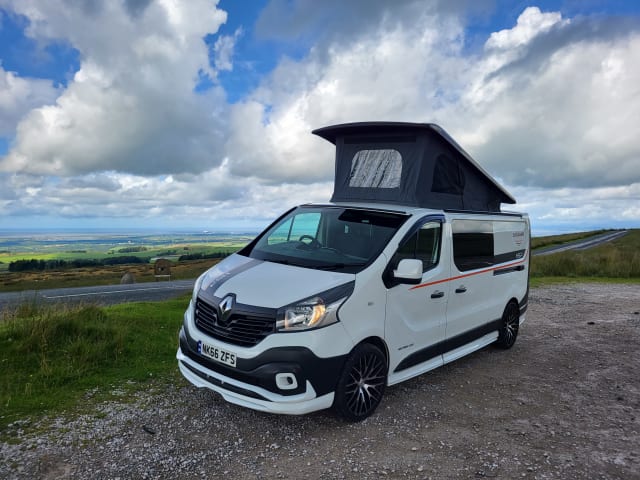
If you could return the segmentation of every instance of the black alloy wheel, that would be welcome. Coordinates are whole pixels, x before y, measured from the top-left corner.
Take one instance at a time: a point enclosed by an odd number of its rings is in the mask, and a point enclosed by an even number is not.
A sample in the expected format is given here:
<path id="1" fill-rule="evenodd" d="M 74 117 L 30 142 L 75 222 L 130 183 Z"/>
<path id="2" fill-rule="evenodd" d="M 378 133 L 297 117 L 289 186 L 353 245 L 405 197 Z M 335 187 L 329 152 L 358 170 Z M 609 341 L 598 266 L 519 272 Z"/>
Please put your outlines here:
<path id="1" fill-rule="evenodd" d="M 499 331 L 499 335 L 496 344 L 499 348 L 508 349 L 514 345 L 518 334 L 520 317 L 520 312 L 518 304 L 512 301 L 506 307 L 502 317 L 502 325 Z"/>
<path id="2" fill-rule="evenodd" d="M 354 422 L 363 420 L 373 413 L 381 401 L 387 382 L 387 363 L 385 355 L 379 348 L 371 344 L 361 344 L 355 348 L 347 360 L 338 382 L 335 394 L 334 405 L 335 410 L 344 418 Z"/>

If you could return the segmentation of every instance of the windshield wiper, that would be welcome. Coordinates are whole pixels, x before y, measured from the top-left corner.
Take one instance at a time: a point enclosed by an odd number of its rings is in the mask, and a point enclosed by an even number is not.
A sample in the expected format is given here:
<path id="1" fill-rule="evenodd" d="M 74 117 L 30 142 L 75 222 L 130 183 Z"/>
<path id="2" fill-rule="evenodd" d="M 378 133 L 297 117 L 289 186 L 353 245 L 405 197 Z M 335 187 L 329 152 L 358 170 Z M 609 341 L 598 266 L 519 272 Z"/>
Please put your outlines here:
<path id="1" fill-rule="evenodd" d="M 335 270 L 347 267 L 357 267 L 366 265 L 366 263 L 360 263 L 337 263 L 317 266 L 311 267 L 313 268 L 323 270 Z"/>
<path id="2" fill-rule="evenodd" d="M 282 264 L 287 265 L 298 265 L 287 260 L 281 260 L 271 259 L 266 260 L 266 261 L 274 263 Z"/>

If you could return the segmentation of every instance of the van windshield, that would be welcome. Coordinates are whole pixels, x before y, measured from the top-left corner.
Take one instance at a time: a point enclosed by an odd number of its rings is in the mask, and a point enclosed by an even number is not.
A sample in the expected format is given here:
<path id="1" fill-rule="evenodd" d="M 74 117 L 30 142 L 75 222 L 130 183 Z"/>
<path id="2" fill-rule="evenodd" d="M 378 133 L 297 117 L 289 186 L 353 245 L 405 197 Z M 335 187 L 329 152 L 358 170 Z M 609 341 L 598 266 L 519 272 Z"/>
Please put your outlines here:
<path id="1" fill-rule="evenodd" d="M 332 206 L 304 206 L 297 208 L 282 218 L 260 236 L 250 248 L 241 253 L 257 259 L 317 269 L 333 270 L 348 273 L 356 273 L 372 262 L 380 253 L 408 216 L 394 213 Z"/>

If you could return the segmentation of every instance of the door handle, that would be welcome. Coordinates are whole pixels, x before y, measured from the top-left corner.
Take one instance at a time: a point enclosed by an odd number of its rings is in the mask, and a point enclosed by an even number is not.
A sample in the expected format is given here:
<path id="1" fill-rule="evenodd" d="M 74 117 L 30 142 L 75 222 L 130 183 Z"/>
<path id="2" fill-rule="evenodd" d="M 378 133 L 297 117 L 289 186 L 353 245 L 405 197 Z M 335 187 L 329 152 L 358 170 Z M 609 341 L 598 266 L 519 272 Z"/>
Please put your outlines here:
<path id="1" fill-rule="evenodd" d="M 431 294 L 431 299 L 440 298 L 444 297 L 445 293 L 442 291 L 435 291 L 435 292 Z"/>
<path id="2" fill-rule="evenodd" d="M 467 291 L 466 287 L 462 285 L 463 286 L 458 287 L 455 291 L 455 293 L 465 293 Z"/>

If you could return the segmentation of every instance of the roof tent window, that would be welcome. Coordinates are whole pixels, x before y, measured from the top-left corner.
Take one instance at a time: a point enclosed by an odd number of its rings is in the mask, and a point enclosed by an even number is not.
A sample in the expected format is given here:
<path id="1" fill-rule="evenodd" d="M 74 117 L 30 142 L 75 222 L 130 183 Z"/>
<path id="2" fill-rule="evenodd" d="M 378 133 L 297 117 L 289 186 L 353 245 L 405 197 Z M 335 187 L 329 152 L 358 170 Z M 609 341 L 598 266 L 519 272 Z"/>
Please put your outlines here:
<path id="1" fill-rule="evenodd" d="M 465 181 L 463 172 L 461 170 L 458 161 L 444 154 L 439 154 L 436 160 L 432 186 L 432 192 L 452 194 L 461 195 L 464 190 Z"/>
<path id="2" fill-rule="evenodd" d="M 396 149 L 376 149 L 374 150 L 361 150 L 356 153 L 352 159 L 349 184 L 350 187 L 373 188 L 399 188 L 400 184 L 402 169 L 402 156 Z"/>

